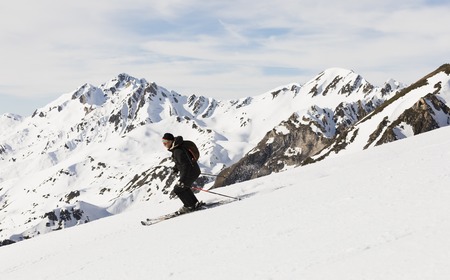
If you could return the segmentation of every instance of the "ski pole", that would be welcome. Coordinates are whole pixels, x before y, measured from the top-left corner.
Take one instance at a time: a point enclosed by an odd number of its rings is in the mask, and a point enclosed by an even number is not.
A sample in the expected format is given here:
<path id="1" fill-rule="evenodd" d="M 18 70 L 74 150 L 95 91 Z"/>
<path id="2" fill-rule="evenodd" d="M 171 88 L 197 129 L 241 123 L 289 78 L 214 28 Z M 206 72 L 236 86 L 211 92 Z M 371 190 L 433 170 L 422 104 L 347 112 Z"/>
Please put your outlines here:
<path id="1" fill-rule="evenodd" d="M 205 173 L 201 173 L 201 175 L 210 176 L 214 177 L 218 177 L 227 178 L 226 176 L 220 175 L 211 174 Z"/>
<path id="2" fill-rule="evenodd" d="M 217 195 L 225 197 L 230 198 L 237 200 L 240 200 L 240 198 L 236 197 L 234 197 L 226 195 L 211 191 L 197 187 L 192 186 L 191 188 L 197 190 L 206 192 Z"/>

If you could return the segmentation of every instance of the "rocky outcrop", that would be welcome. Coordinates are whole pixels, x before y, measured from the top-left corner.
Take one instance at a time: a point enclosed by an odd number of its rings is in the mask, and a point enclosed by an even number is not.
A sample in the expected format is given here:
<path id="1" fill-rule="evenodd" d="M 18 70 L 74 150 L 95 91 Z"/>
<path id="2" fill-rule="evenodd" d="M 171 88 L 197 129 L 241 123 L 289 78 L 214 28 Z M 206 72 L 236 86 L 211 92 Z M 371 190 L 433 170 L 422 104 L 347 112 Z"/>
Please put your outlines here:
<path id="1" fill-rule="evenodd" d="M 370 95 L 373 89 L 370 84 L 364 83 L 361 77 L 350 74 L 346 76 L 350 80 L 345 80 L 344 76 L 335 76 L 328 84 L 321 81 L 323 77 L 331 74 L 323 72 L 315 80 L 315 84 L 310 85 L 309 94 L 315 96 L 326 96 L 331 99 L 330 91 L 340 95 L 350 96 L 356 92 L 362 93 L 361 99 L 353 102 L 343 101 L 333 108 L 327 107 L 313 106 L 305 113 L 301 115 L 295 114 L 268 133 L 260 143 L 236 163 L 222 171 L 215 182 L 214 187 L 219 187 L 267 175 L 273 172 L 279 172 L 291 166 L 297 166 L 312 163 L 326 158 L 332 153 L 338 153 L 344 150 L 359 137 L 367 137 L 367 143 L 364 148 L 374 145 L 379 145 L 433 130 L 450 124 L 450 110 L 447 105 L 450 85 L 448 75 L 450 75 L 450 64 L 445 64 L 412 85 L 390 96 L 396 84 L 392 81 L 384 86 L 379 95 Z M 383 117 L 370 135 L 360 135 L 360 128 L 365 121 L 377 116 L 383 116 L 385 108 L 399 106 L 403 98 L 414 98 L 415 94 L 419 97 L 412 107 L 406 109 L 397 116 L 393 114 Z M 431 88 L 432 92 L 421 94 Z"/>

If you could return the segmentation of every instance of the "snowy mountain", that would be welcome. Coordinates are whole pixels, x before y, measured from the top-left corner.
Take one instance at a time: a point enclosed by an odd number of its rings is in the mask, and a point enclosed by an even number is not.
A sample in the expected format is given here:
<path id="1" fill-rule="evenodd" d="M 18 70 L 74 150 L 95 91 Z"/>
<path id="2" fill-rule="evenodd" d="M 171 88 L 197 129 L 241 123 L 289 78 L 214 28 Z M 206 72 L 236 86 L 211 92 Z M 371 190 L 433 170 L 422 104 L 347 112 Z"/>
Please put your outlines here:
<path id="1" fill-rule="evenodd" d="M 171 161 L 160 142 L 163 132 L 171 132 L 196 142 L 201 151 L 200 164 L 204 174 L 198 181 L 199 186 L 212 187 L 215 177 L 205 174 L 225 174 L 227 181 L 219 176 L 215 185 L 228 184 L 277 172 L 334 155 L 358 151 L 375 145 L 367 145 L 367 138 L 389 134 L 393 130 L 397 139 L 410 136 L 448 124 L 448 65 L 444 65 L 414 85 L 408 87 L 391 80 L 381 88 L 377 88 L 352 71 L 336 68 L 327 69 L 305 84 L 290 84 L 254 97 L 223 101 L 196 95 L 184 96 L 152 83 L 123 74 L 97 87 L 87 84 L 61 97 L 44 107 L 36 110 L 32 116 L 25 118 L 9 114 L 1 116 L 0 154 L 0 239 L 6 244 L 117 214 L 136 207 L 169 204 L 168 192 L 177 179 L 170 172 Z M 422 112 L 430 123 L 439 114 L 437 125 L 427 125 L 415 132 L 411 115 L 417 116 L 416 124 L 422 120 Z M 406 113 L 416 104 L 422 104 L 417 111 Z"/>
<path id="2" fill-rule="evenodd" d="M 245 199 L 208 210 L 192 213 L 148 227 L 142 227 L 138 221 L 175 210 L 180 206 L 176 200 L 161 204 L 140 204 L 120 214 L 80 226 L 44 235 L 0 249 L 0 276 L 5 280 L 47 279 L 52 280 L 106 279 L 111 280 L 134 279 L 218 279 L 245 279 L 250 280 L 273 279 L 421 280 L 425 279 L 448 280 L 450 275 L 450 222 L 448 218 L 450 195 L 448 184 L 450 176 L 450 153 L 448 149 L 450 142 L 450 126 L 405 139 L 323 161 L 215 190 L 231 196 L 247 196 Z M 198 197 L 209 202 L 218 198 L 203 192 Z"/>
<path id="3" fill-rule="evenodd" d="M 290 118 L 283 121 L 266 134 L 264 138 L 238 162 L 223 170 L 215 184 L 218 187 L 267 175 L 273 172 L 278 172 L 292 166 L 298 166 L 312 163 L 337 154 L 344 154 L 405 138 L 445 126 L 450 125 L 450 110 L 447 105 L 450 101 L 450 64 L 445 64 L 409 87 L 400 86 L 393 82 L 386 84 L 383 89 L 374 89 L 363 82 L 359 76 L 355 75 L 342 76 L 338 73 L 325 72 L 307 84 L 300 90 L 299 95 L 306 99 L 310 96 L 311 107 L 306 110 L 294 111 Z M 324 106 L 321 100 L 313 97 L 318 96 L 326 96 Z M 346 98 L 341 99 L 332 95 L 344 94 Z M 300 109 L 302 104 L 307 104 L 305 99 L 297 105 Z M 392 89 L 400 90 L 392 93 Z M 333 93 L 329 93 L 331 87 Z"/>

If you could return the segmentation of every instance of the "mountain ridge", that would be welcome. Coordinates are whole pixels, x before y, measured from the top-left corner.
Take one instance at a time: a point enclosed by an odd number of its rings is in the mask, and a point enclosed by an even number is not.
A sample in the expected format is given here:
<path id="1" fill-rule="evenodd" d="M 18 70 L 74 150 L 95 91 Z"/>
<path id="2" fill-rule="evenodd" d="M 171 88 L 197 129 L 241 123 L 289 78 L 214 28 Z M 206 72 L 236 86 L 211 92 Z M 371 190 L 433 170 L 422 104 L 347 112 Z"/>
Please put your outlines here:
<path id="1" fill-rule="evenodd" d="M 303 85 L 292 83 L 257 96 L 223 101 L 196 95 L 184 96 L 142 79 L 137 79 L 123 73 L 98 87 L 86 84 L 39 109 L 30 118 L 9 118 L 4 133 L 0 134 L 0 168 L 6 171 L 0 175 L 0 240 L 18 241 L 48 232 L 95 220 L 104 216 L 117 214 L 142 203 L 159 203 L 168 201 L 168 192 L 177 179 L 170 172 L 171 161 L 160 142 L 161 134 L 169 131 L 196 142 L 201 151 L 200 164 L 204 173 L 218 174 L 244 158 L 246 154 L 256 155 L 268 148 L 269 153 L 261 154 L 269 161 L 250 160 L 247 166 L 257 165 L 258 174 L 250 172 L 244 179 L 239 172 L 249 172 L 249 168 L 239 168 L 234 182 L 282 171 L 297 166 L 302 162 L 317 160 L 337 145 L 344 134 L 394 96 L 405 86 L 390 79 L 382 88 L 375 87 L 353 71 L 337 68 L 324 71 Z M 200 186 L 213 187 L 211 176 L 201 176 L 198 182 Z"/>
<path id="2" fill-rule="evenodd" d="M 273 172 L 278 172 L 285 169 L 289 166 L 299 166 L 316 162 L 338 153 L 346 152 L 350 146 L 357 146 L 356 150 L 369 148 L 374 145 L 379 145 L 432 130 L 450 124 L 450 118 L 449 109 L 446 104 L 448 99 L 450 79 L 449 81 L 450 68 L 449 64 L 445 64 L 410 86 L 402 88 L 394 95 L 390 96 L 382 91 L 380 96 L 387 97 L 386 102 L 378 102 L 375 96 L 367 102 L 362 99 L 353 104 L 329 108 L 320 115 L 322 119 L 316 117 L 311 118 L 311 114 L 302 114 L 302 120 L 298 121 L 299 115 L 294 115 L 287 121 L 279 124 L 286 129 L 284 133 L 279 133 L 279 129 L 275 128 L 251 151 L 238 162 L 222 171 L 219 180 L 215 181 L 214 188 L 267 175 Z M 365 136 L 361 136 L 360 127 L 364 126 L 364 122 L 376 115 L 378 123 L 366 125 L 365 129 L 370 129 Z M 335 130 L 328 134 L 325 133 L 324 123 L 334 123 Z M 310 120 L 310 124 L 302 125 L 302 121 L 306 119 Z M 314 125 L 320 128 L 317 133 L 311 129 Z M 402 98 L 407 99 L 402 105 L 397 105 Z M 270 148 L 274 143 L 279 143 L 275 148 Z M 409 131 L 405 132 L 405 126 L 410 126 Z M 339 78 L 335 78 L 332 82 L 341 80 Z M 322 89 L 325 93 L 329 88 Z M 318 108 L 314 111 L 319 112 L 321 108 Z M 395 111 L 402 112 L 396 115 Z M 383 112 L 385 108 L 387 112 Z M 383 118 L 379 118 L 383 114 Z"/>

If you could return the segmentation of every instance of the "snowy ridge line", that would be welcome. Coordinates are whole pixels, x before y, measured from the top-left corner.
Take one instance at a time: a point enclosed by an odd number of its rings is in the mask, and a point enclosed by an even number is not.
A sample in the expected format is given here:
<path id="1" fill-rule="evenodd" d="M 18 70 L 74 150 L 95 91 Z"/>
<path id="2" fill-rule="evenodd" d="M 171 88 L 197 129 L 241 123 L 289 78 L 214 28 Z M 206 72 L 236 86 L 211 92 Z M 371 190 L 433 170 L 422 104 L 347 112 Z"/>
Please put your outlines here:
<path id="1" fill-rule="evenodd" d="M 161 135 L 167 131 L 195 142 L 201 151 L 199 163 L 205 173 L 226 175 L 215 180 L 201 175 L 197 184 L 206 189 L 239 183 L 339 156 L 349 154 L 446 126 L 450 123 L 450 109 L 445 105 L 450 103 L 449 74 L 450 66 L 446 64 L 431 73 L 397 99 L 392 99 L 405 85 L 391 80 L 382 87 L 374 87 L 358 74 L 342 68 L 327 69 L 303 85 L 292 83 L 257 96 L 225 101 L 195 95 L 187 96 L 166 89 L 152 82 L 122 74 L 99 86 L 86 84 L 39 109 L 30 117 L 22 118 L 11 115 L 0 117 L 0 219 L 0 242 L 15 242 L 85 223 L 91 223 L 147 205 L 170 203 L 169 194 L 177 179 L 171 172 L 172 161 L 161 145 Z M 381 104 L 390 104 L 366 121 L 358 123 L 364 117 L 380 108 Z"/>

